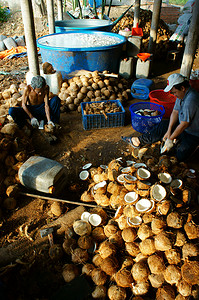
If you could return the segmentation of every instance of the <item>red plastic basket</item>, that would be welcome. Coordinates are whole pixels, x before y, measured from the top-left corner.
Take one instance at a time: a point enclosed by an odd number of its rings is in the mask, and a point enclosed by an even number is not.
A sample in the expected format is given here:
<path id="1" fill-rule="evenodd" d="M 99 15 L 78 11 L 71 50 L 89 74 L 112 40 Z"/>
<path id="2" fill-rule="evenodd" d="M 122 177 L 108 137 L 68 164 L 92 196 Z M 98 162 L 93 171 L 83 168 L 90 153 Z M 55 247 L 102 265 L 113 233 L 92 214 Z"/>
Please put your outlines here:
<path id="1" fill-rule="evenodd" d="M 149 96 L 150 102 L 156 103 L 161 105 L 164 106 L 165 110 L 164 118 L 169 118 L 172 112 L 174 105 L 175 105 L 176 97 L 169 92 L 163 92 L 165 91 L 160 89 L 158 90 L 154 90 L 149 93 Z"/>

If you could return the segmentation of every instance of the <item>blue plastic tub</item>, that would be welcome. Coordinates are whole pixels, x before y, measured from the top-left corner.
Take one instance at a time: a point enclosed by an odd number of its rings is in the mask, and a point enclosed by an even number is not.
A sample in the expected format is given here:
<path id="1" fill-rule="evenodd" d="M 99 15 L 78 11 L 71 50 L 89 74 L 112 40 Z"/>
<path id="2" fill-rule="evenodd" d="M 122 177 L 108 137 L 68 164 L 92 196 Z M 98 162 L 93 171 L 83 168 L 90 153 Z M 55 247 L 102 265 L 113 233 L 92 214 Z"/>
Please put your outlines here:
<path id="1" fill-rule="evenodd" d="M 100 7 L 102 4 L 102 0 L 96 0 L 96 7 Z M 90 7 L 94 8 L 93 7 L 94 1 L 92 0 L 87 1 L 89 2 Z"/>
<path id="2" fill-rule="evenodd" d="M 165 112 L 164 106 L 149 102 L 139 102 L 132 104 L 129 108 L 129 109 L 131 113 L 131 120 L 133 129 L 141 133 L 146 133 L 150 132 L 153 127 L 161 122 L 163 116 Z M 161 113 L 157 116 L 143 116 L 136 113 L 135 112 L 141 109 L 145 109 L 156 110 L 160 112 Z"/>
<path id="3" fill-rule="evenodd" d="M 126 38 L 118 34 L 114 33 L 105 32 L 97 31 L 87 31 L 83 30 L 81 31 L 69 31 L 65 33 L 54 34 L 50 34 L 42 37 L 37 40 L 37 45 L 40 49 L 41 56 L 43 62 L 47 62 L 51 63 L 55 70 L 61 72 L 63 79 L 71 77 L 71 73 L 78 70 L 84 70 L 93 71 L 97 70 L 101 72 L 107 70 L 114 73 L 118 73 L 119 69 L 119 64 L 122 53 L 122 48 L 126 42 Z M 99 36 L 101 38 L 108 37 L 113 39 L 113 44 L 105 46 L 76 48 L 70 46 L 72 41 L 67 45 L 64 46 L 64 42 L 66 45 L 66 40 L 70 38 L 69 34 L 73 34 L 71 37 L 78 33 L 82 34 Z M 118 39 L 116 44 L 115 39 Z"/>
<path id="4" fill-rule="evenodd" d="M 150 89 L 153 83 L 153 81 L 149 79 L 141 78 L 143 79 L 138 79 L 134 81 L 131 87 L 131 93 L 132 97 L 138 99 L 147 100 L 149 97 Z"/>
<path id="5" fill-rule="evenodd" d="M 121 112 L 112 113 L 108 113 L 106 114 L 107 118 L 102 114 L 87 114 L 89 115 L 84 114 L 84 110 L 87 104 L 90 104 L 94 102 L 82 102 L 81 104 L 82 120 L 83 126 L 85 130 L 96 129 L 104 128 L 117 127 L 124 126 L 125 118 L 125 110 L 119 100 L 107 100 L 105 101 L 97 101 L 94 103 L 107 102 L 112 103 L 116 103 L 117 107 L 121 107 Z"/>
<path id="6" fill-rule="evenodd" d="M 111 30 L 113 26 L 113 22 L 110 20 L 89 19 L 75 19 L 73 20 L 63 20 L 55 21 L 55 33 L 61 33 L 69 31 L 80 30 L 85 30 L 104 31 L 111 32 Z"/>

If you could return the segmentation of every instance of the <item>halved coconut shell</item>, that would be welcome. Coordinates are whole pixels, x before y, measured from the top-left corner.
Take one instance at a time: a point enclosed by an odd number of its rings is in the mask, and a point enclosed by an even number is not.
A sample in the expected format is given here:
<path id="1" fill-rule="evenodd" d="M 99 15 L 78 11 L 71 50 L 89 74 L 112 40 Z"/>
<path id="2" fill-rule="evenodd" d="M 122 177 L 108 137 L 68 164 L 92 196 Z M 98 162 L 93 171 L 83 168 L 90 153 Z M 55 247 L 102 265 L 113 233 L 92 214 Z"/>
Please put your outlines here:
<path id="1" fill-rule="evenodd" d="M 146 199 L 142 198 L 144 199 L 140 199 L 135 205 L 136 210 L 140 213 L 146 212 L 147 211 L 151 208 L 152 202 L 150 200 Z"/>
<path id="2" fill-rule="evenodd" d="M 146 168 L 148 166 L 144 163 L 135 163 L 134 166 L 135 168 L 139 168 L 142 167 Z"/>
<path id="3" fill-rule="evenodd" d="M 158 174 L 158 179 L 159 177 L 160 182 L 167 184 L 171 183 L 172 179 L 171 175 L 170 174 L 166 172 L 163 172 Z"/>
<path id="4" fill-rule="evenodd" d="M 139 168 L 137 171 L 137 178 L 140 180 L 145 180 L 149 179 L 151 175 L 150 171 L 146 170 L 148 169 L 143 168 Z"/>
<path id="5" fill-rule="evenodd" d="M 83 212 L 81 216 L 81 220 L 88 222 L 90 215 L 90 213 L 88 212 Z"/>
<path id="6" fill-rule="evenodd" d="M 126 173 L 124 174 L 128 173 L 127 174 L 132 172 L 132 171 L 131 167 L 126 167 L 121 169 L 121 173 Z"/>
<path id="7" fill-rule="evenodd" d="M 79 175 L 80 179 L 83 180 L 87 180 L 89 176 L 89 172 L 86 170 L 82 171 L 81 171 Z"/>
<path id="8" fill-rule="evenodd" d="M 126 182 L 124 178 L 124 174 L 120 174 L 117 178 L 117 180 L 120 184 L 124 184 Z"/>
<path id="9" fill-rule="evenodd" d="M 149 181 L 145 181 L 143 180 L 141 181 L 137 181 L 137 188 L 140 189 L 147 190 L 151 187 L 151 183 Z"/>
<path id="10" fill-rule="evenodd" d="M 136 202 L 138 200 L 139 196 L 136 192 L 129 192 L 125 195 L 124 199 L 126 203 L 131 203 L 132 204 Z"/>
<path id="11" fill-rule="evenodd" d="M 101 216 L 97 214 L 90 214 L 90 215 L 88 219 L 89 223 L 94 226 L 97 226 L 101 224 L 102 220 Z"/>
<path id="12" fill-rule="evenodd" d="M 135 217 L 130 217 L 132 218 L 127 217 L 127 224 L 130 226 L 135 227 L 139 226 L 142 222 L 142 218 L 139 216 L 133 216 Z"/>
<path id="13" fill-rule="evenodd" d="M 167 194 L 166 190 L 162 185 L 158 184 L 154 184 L 151 188 L 150 193 L 152 199 L 156 201 L 161 201 L 165 198 Z"/>
<path id="14" fill-rule="evenodd" d="M 173 181 L 172 179 L 170 186 L 174 189 L 178 189 L 182 188 L 183 184 L 183 181 L 180 179 L 174 179 Z"/>
<path id="15" fill-rule="evenodd" d="M 137 178 L 135 176 L 129 175 L 124 175 L 124 178 L 127 183 L 133 183 L 137 181 Z"/>

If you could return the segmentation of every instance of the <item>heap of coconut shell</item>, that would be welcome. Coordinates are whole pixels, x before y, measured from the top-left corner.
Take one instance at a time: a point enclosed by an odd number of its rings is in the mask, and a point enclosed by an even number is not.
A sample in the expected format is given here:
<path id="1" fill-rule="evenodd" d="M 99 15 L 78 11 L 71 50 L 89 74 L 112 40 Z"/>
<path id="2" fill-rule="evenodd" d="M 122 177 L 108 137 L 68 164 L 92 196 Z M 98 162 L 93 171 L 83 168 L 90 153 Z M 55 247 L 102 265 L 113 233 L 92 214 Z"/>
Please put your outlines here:
<path id="1" fill-rule="evenodd" d="M 199 295 L 199 264 L 198 260 L 199 250 L 197 241 L 199 237 L 199 227 L 194 221 L 194 214 L 188 209 L 188 205 L 196 200 L 194 190 L 198 188 L 196 175 L 193 170 L 189 170 L 184 163 L 179 164 L 174 157 L 163 156 L 158 159 L 148 158 L 144 163 L 139 160 L 129 161 L 118 159 L 112 161 L 106 166 L 102 165 L 97 168 L 90 167 L 89 171 L 90 177 L 85 177 L 89 182 L 88 190 L 83 193 L 80 199 L 84 202 L 95 202 L 100 206 L 82 214 L 81 220 L 76 220 L 72 227 L 67 230 L 63 246 L 65 253 L 71 257 L 72 262 L 63 266 L 63 276 L 65 281 L 69 282 L 81 273 L 94 283 L 94 289 L 92 295 L 93 299 L 112 299 L 116 300 L 131 299 L 165 299 L 170 300 L 188 299 L 190 295 L 196 300 Z M 114 209 L 112 215 L 106 210 Z"/>
<path id="2" fill-rule="evenodd" d="M 106 70 L 102 73 L 96 71 L 93 72 L 88 72 L 84 75 L 76 76 L 64 81 L 58 95 L 61 100 L 61 104 L 71 111 L 76 111 L 81 112 L 81 102 L 88 102 L 110 100 L 114 100 L 119 99 L 122 103 L 128 100 L 130 91 L 129 84 L 127 80 L 123 78 L 112 77 Z"/>

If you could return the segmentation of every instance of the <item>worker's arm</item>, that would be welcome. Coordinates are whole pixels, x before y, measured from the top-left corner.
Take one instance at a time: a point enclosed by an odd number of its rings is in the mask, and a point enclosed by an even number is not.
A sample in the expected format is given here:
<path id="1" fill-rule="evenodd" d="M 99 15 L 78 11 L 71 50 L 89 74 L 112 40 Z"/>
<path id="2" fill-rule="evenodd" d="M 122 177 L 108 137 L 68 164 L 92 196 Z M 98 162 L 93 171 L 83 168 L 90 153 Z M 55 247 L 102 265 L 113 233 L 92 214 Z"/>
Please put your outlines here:
<path id="1" fill-rule="evenodd" d="M 50 87 L 46 86 L 44 99 L 45 105 L 45 110 L 47 121 L 48 122 L 51 120 L 50 115 L 49 99 L 49 88 Z"/>
<path id="2" fill-rule="evenodd" d="M 189 122 L 182 121 L 176 128 L 172 134 L 171 133 L 170 139 L 173 140 L 177 138 L 190 124 Z"/>
<path id="3" fill-rule="evenodd" d="M 28 85 L 24 90 L 24 92 L 22 98 L 22 107 L 23 109 L 29 117 L 31 120 L 33 117 L 33 116 L 29 110 L 28 111 L 27 103 L 29 99 L 30 88 Z"/>
<path id="4" fill-rule="evenodd" d="M 173 110 L 170 117 L 169 125 L 167 131 L 164 136 L 163 139 L 164 142 L 167 139 L 171 139 L 172 131 L 173 127 L 178 121 L 178 112 L 177 110 Z"/>

